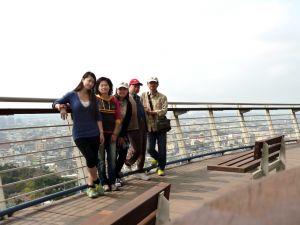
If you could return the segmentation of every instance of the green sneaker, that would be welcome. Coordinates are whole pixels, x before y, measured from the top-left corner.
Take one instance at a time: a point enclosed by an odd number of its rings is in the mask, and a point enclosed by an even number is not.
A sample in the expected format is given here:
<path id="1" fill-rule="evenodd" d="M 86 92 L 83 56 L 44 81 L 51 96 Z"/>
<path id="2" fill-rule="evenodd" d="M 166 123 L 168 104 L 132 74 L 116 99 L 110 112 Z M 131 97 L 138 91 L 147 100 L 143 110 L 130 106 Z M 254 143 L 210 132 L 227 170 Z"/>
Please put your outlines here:
<path id="1" fill-rule="evenodd" d="M 98 197 L 98 192 L 97 194 L 96 188 L 89 187 L 86 192 L 88 197 L 90 198 L 94 198 Z"/>
<path id="2" fill-rule="evenodd" d="M 158 161 L 154 159 L 152 161 L 151 159 L 151 164 L 152 166 L 157 167 L 158 163 Z"/>
<path id="3" fill-rule="evenodd" d="M 158 175 L 161 176 L 165 176 L 165 174 L 164 170 L 158 169 L 157 172 Z"/>
<path id="4" fill-rule="evenodd" d="M 98 196 L 104 195 L 104 190 L 102 186 L 103 185 L 97 184 L 95 185 L 95 189 L 98 194 Z"/>

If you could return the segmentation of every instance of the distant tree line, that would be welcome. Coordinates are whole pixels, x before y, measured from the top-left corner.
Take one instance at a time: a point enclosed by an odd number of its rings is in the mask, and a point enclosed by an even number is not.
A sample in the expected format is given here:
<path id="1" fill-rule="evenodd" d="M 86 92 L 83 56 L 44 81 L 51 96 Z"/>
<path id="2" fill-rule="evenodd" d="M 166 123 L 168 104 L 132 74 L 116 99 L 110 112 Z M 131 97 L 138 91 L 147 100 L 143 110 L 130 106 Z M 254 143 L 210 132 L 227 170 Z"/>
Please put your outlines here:
<path id="1" fill-rule="evenodd" d="M 20 183 L 3 188 L 5 199 L 7 199 L 23 193 L 29 193 L 33 191 L 72 180 L 71 178 L 64 178 L 57 175 L 52 174 L 45 177 L 39 178 L 25 182 Z M 2 185 L 12 183 L 23 180 L 43 175 L 51 173 L 48 167 L 36 168 L 24 168 L 5 173 L 1 173 L 1 171 L 10 169 L 17 168 L 16 166 L 9 164 L 5 164 L 4 166 L 0 166 L 0 174 L 2 181 Z M 34 199 L 60 191 L 76 186 L 76 182 L 72 182 L 67 184 L 52 188 L 44 191 L 36 192 L 26 195 L 20 197 L 13 200 L 8 201 L 9 205 L 15 205 L 20 203 L 26 201 Z"/>

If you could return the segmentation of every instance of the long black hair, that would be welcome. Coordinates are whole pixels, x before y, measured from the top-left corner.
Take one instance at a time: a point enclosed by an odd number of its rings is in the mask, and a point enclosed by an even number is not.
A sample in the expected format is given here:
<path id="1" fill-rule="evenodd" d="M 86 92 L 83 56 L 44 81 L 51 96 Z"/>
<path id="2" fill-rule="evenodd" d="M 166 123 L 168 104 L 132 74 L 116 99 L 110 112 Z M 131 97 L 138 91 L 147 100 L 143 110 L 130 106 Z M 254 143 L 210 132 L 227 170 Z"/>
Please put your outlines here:
<path id="1" fill-rule="evenodd" d="M 97 106 L 97 102 L 94 91 L 94 88 L 90 89 L 92 90 L 88 90 L 89 98 L 90 104 L 91 102 L 92 115 L 95 119 L 96 121 L 97 119 L 98 110 Z M 88 72 L 85 73 L 82 78 L 81 81 L 74 90 L 76 92 L 77 92 L 83 89 L 83 80 L 89 77 L 93 78 L 95 83 L 93 84 L 96 84 L 96 77 L 94 73 L 88 71 Z M 95 88 L 95 85 L 94 86 Z"/>

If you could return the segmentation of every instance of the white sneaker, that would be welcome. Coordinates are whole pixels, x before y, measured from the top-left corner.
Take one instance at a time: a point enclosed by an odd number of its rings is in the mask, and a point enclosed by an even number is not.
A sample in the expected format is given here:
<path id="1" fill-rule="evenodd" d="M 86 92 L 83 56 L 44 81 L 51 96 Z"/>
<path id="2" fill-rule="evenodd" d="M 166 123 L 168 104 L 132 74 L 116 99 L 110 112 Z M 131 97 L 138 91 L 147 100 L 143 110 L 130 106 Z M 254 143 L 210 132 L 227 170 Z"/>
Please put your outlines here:
<path id="1" fill-rule="evenodd" d="M 150 180 L 150 177 L 144 173 L 136 173 L 135 176 L 136 178 L 146 181 Z"/>
<path id="2" fill-rule="evenodd" d="M 115 184 L 117 187 L 121 187 L 122 186 L 122 182 L 121 178 L 116 178 Z"/>
<path id="3" fill-rule="evenodd" d="M 114 191 L 118 191 L 118 187 L 116 185 L 112 184 L 111 186 L 111 190 Z"/>
<path id="4" fill-rule="evenodd" d="M 110 191 L 110 189 L 109 185 L 105 184 L 104 186 L 103 184 L 103 188 L 104 192 Z"/>

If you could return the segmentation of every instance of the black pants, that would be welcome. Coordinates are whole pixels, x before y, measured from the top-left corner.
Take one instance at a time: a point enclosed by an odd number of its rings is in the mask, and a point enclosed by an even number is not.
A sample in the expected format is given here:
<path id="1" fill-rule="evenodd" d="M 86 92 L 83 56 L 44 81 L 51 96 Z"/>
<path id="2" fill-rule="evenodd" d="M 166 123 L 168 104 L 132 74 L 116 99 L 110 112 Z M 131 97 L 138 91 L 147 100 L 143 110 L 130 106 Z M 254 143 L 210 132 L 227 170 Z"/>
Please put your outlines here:
<path id="1" fill-rule="evenodd" d="M 126 137 L 126 139 L 125 142 L 123 146 L 118 146 L 118 144 L 116 148 L 117 150 L 117 154 L 116 171 L 116 177 L 119 178 L 120 178 L 119 173 L 120 173 L 123 166 L 126 160 L 126 158 L 128 151 L 129 146 L 129 142 Z"/>
<path id="2" fill-rule="evenodd" d="M 100 140 L 99 136 L 97 136 L 95 137 L 79 138 L 75 140 L 74 140 L 76 145 L 84 157 L 85 157 L 87 166 L 88 168 L 92 168 L 98 165 L 98 152 L 100 144 Z"/>

